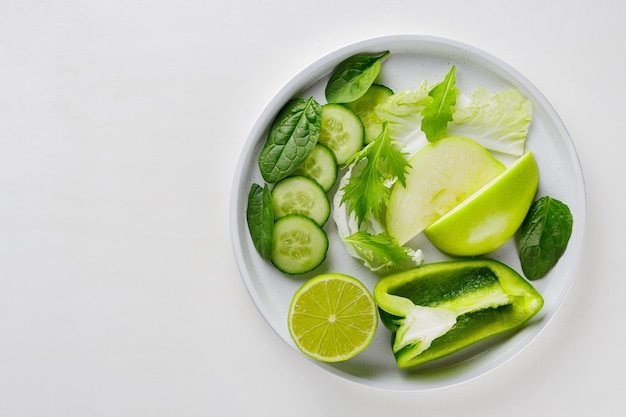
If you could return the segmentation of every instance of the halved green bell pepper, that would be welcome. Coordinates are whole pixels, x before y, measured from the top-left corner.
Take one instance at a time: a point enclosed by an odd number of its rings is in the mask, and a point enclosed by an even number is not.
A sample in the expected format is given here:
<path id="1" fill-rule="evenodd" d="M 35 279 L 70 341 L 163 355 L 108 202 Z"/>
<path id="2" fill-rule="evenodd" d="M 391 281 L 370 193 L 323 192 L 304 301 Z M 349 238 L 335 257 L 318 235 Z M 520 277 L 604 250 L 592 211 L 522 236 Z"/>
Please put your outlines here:
<path id="1" fill-rule="evenodd" d="M 373 290 L 382 323 L 392 331 L 392 349 L 399 368 L 410 368 L 446 356 L 484 339 L 519 327 L 537 313 L 543 307 L 543 298 L 535 288 L 513 269 L 498 261 L 487 259 L 464 259 L 427 264 L 381 278 Z"/>

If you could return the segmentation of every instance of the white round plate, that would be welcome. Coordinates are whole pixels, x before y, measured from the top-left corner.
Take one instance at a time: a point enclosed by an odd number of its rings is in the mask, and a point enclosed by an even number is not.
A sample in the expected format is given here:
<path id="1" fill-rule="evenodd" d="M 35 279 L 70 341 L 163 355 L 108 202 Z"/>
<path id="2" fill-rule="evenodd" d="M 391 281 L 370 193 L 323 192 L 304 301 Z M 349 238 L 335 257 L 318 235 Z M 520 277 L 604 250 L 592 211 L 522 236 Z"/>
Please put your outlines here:
<path id="1" fill-rule="evenodd" d="M 284 341 L 297 350 L 287 329 L 287 312 L 293 294 L 310 276 L 329 271 L 340 272 L 357 277 L 372 290 L 379 277 L 347 254 L 337 235 L 332 215 L 325 228 L 329 236 L 330 248 L 326 262 L 313 273 L 303 276 L 288 276 L 281 273 L 257 254 L 249 235 L 246 220 L 247 195 L 253 183 L 264 184 L 257 163 L 258 155 L 265 142 L 270 124 L 282 106 L 293 97 L 315 97 L 321 104 L 325 103 L 324 89 L 331 72 L 338 63 L 355 53 L 390 51 L 390 56 L 384 61 L 378 82 L 386 85 L 396 92 L 417 87 L 423 79 L 431 85 L 442 80 L 452 65 L 456 66 L 457 87 L 469 95 L 478 85 L 493 91 L 514 87 L 534 103 L 533 119 L 526 143 L 526 150 L 532 150 L 540 168 L 540 182 L 538 196 L 549 195 L 566 203 L 571 209 L 574 220 L 573 232 L 565 254 L 547 276 L 532 283 L 545 298 L 544 308 L 520 330 L 487 340 L 455 354 L 411 370 L 398 370 L 390 346 L 390 333 L 381 323 L 373 342 L 363 353 L 348 361 L 335 364 L 316 363 L 325 370 L 351 381 L 382 389 L 419 391 L 445 387 L 468 381 L 489 372 L 517 355 L 545 328 L 564 300 L 574 280 L 583 248 L 586 214 L 584 180 L 575 149 L 566 129 L 551 105 L 531 83 L 515 70 L 495 57 L 468 45 L 442 38 L 414 35 L 390 35 L 366 40 L 347 46 L 319 59 L 298 74 L 281 89 L 261 114 L 246 140 L 236 169 L 231 200 L 232 208 L 231 228 L 233 248 L 242 278 L 253 301 L 267 322 Z M 512 241 L 490 256 L 521 272 L 515 245 Z M 447 259 L 431 247 L 425 239 L 418 239 L 425 253 L 426 263 Z"/>

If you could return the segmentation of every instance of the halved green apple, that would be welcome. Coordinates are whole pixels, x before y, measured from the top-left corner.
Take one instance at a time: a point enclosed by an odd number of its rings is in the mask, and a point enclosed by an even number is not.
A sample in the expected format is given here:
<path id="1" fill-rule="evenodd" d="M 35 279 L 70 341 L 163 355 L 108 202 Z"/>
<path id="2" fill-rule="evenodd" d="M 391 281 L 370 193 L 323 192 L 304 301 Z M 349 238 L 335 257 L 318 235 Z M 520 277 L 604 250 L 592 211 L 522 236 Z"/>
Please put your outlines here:
<path id="1" fill-rule="evenodd" d="M 396 239 L 399 244 L 404 244 L 420 233 L 490 181 L 505 171 L 506 167 L 486 149 L 471 139 L 460 137 L 446 137 L 429 144 L 418 151 L 409 161 L 411 166 L 406 177 L 406 187 L 398 182 L 393 186 L 386 214 L 386 225 L 388 233 Z"/>
<path id="2" fill-rule="evenodd" d="M 537 192 L 539 180 L 539 171 L 532 152 L 528 152 L 518 159 L 502 173 L 425 229 L 424 233 L 434 246 L 443 252 L 455 256 L 474 256 L 481 255 L 494 251 L 506 243 L 517 231 L 524 219 Z"/>

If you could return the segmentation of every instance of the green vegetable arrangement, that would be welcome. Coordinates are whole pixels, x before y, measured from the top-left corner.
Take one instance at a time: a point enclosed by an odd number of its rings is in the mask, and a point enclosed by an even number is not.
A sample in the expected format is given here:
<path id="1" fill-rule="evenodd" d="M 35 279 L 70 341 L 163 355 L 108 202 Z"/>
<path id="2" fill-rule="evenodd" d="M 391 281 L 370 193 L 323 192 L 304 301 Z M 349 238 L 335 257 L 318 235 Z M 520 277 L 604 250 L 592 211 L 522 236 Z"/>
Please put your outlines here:
<path id="1" fill-rule="evenodd" d="M 450 354 L 488 337 L 520 327 L 540 310 L 543 304 L 542 297 L 525 278 L 507 265 L 485 258 L 467 258 L 425 264 L 420 250 L 399 244 L 386 230 L 385 223 L 392 187 L 406 187 L 407 172 L 412 169 L 411 158 L 418 150 L 445 137 L 457 136 L 470 139 L 489 151 L 519 158 L 523 156 L 525 141 L 532 118 L 532 103 L 514 89 L 490 93 L 479 86 L 463 105 L 457 99 L 461 93 L 456 84 L 456 67 L 452 66 L 441 82 L 431 85 L 424 81 L 414 89 L 396 92 L 376 82 L 389 51 L 352 56 L 337 65 L 325 89 L 326 104 L 321 104 L 312 97 L 291 99 L 277 114 L 257 160 L 265 184 L 252 184 L 248 198 L 247 221 L 251 239 L 260 256 L 289 276 L 313 272 L 324 263 L 329 246 L 326 223 L 329 217 L 333 192 L 335 216 L 339 234 L 348 252 L 381 277 L 374 290 L 374 296 L 382 322 L 391 332 L 391 349 L 400 368 L 413 367 Z M 530 280 L 542 278 L 554 267 L 565 251 L 572 231 L 573 218 L 566 204 L 549 196 L 541 196 L 532 205 L 517 234 L 516 241 L 523 275 Z"/>

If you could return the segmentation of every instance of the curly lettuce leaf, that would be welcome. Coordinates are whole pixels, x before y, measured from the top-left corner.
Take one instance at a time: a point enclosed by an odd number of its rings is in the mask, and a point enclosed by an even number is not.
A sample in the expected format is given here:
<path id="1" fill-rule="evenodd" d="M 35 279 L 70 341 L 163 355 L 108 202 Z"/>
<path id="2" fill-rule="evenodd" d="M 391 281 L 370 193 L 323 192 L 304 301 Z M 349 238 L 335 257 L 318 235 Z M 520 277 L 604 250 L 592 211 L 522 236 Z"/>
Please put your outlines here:
<path id="1" fill-rule="evenodd" d="M 491 93 L 479 86 L 474 92 L 470 101 L 467 105 L 457 106 L 453 115 L 453 120 L 448 129 L 448 135 L 455 136 L 462 136 L 471 138 L 490 150 L 520 157 L 524 152 L 525 143 L 532 117 L 533 106 L 531 101 L 527 99 L 517 90 L 512 88 L 507 91 L 499 91 Z"/>
<path id="2" fill-rule="evenodd" d="M 341 204 L 347 203 L 349 212 L 355 214 L 359 227 L 370 215 L 379 219 L 381 211 L 388 203 L 391 190 L 388 185 L 395 180 L 404 185 L 406 174 L 409 164 L 403 152 L 395 147 L 388 133 L 387 123 L 383 123 L 382 132 L 380 136 L 356 154 L 349 163 L 354 163 L 354 169 L 346 185 L 342 188 L 343 194 Z"/>
<path id="3" fill-rule="evenodd" d="M 409 265 L 413 259 L 412 253 L 410 248 L 401 246 L 387 233 L 372 234 L 365 231 L 359 231 L 343 239 L 343 241 L 352 245 L 366 264 L 373 271 L 388 267 L 400 267 L 403 265 Z"/>
<path id="4" fill-rule="evenodd" d="M 423 118 L 422 111 L 432 102 L 433 98 L 429 94 L 430 89 L 425 79 L 417 88 L 403 91 L 394 94 L 385 101 L 377 106 L 375 111 L 381 122 L 386 122 L 388 127 L 389 136 L 406 147 L 411 154 L 428 143 L 424 133 L 421 128 Z"/>

